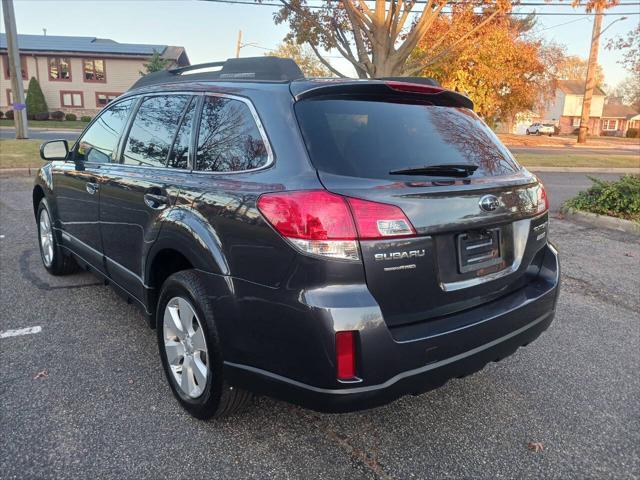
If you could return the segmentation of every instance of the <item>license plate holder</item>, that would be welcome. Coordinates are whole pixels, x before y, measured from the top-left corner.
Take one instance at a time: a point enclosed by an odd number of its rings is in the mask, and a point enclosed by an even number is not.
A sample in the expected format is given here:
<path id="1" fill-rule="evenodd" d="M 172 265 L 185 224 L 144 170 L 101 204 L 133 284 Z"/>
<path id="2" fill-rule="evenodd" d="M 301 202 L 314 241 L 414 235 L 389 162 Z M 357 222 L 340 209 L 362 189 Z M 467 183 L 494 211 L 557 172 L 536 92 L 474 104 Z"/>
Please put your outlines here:
<path id="1" fill-rule="evenodd" d="M 457 236 L 457 250 L 459 273 L 465 273 L 472 272 L 496 265 L 502 263 L 501 233 L 499 228 L 473 231 L 462 233 Z"/>

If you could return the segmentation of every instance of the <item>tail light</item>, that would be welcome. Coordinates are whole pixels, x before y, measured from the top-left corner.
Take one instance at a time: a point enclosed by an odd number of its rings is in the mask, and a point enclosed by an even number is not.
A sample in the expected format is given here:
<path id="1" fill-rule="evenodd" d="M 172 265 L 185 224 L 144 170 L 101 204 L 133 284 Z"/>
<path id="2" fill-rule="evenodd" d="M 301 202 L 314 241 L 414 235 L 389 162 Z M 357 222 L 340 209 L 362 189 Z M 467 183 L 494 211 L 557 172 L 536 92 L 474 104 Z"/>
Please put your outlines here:
<path id="1" fill-rule="evenodd" d="M 335 341 L 336 347 L 336 376 L 338 380 L 353 380 L 356 376 L 356 332 L 352 331 L 341 331 L 336 333 Z"/>
<path id="2" fill-rule="evenodd" d="M 359 239 L 376 239 L 394 237 L 401 237 L 412 236 L 416 234 L 415 230 L 401 209 L 396 206 L 352 198 L 347 198 L 356 223 Z"/>
<path id="3" fill-rule="evenodd" d="M 374 239 L 403 237 L 415 235 L 415 230 L 400 208 L 390 205 L 345 197 L 322 190 L 310 190 L 264 194 L 258 199 L 257 206 L 265 218 L 277 231 L 297 248 L 305 253 L 327 257 L 348 260 L 359 260 L 357 240 L 362 239 Z"/>
<path id="4" fill-rule="evenodd" d="M 547 194 L 543 184 L 539 181 L 539 187 L 537 193 L 537 213 L 543 213 L 549 210 L 549 202 Z"/>

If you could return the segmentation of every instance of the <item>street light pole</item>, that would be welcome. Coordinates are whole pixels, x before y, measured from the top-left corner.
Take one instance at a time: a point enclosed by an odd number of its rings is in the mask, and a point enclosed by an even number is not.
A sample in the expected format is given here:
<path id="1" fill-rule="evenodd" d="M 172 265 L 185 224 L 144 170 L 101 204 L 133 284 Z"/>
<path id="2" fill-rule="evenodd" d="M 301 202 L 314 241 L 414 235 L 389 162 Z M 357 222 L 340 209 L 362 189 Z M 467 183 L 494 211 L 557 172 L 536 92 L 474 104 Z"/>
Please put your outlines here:
<path id="1" fill-rule="evenodd" d="M 239 30 L 238 33 L 236 47 L 236 58 L 239 58 L 240 56 L 240 51 L 242 47 L 241 41 L 242 43 L 242 30 Z"/>
<path id="2" fill-rule="evenodd" d="M 12 0 L 2 0 L 3 11 L 7 42 L 9 68 L 13 98 L 13 109 L 16 134 L 16 139 L 23 139 L 28 138 L 28 127 L 25 106 L 24 90 L 21 65 L 17 37 L 17 31 L 15 19 L 15 14 Z"/>
<path id="3" fill-rule="evenodd" d="M 587 140 L 588 128 L 593 91 L 596 85 L 596 75 L 598 59 L 599 45 L 601 35 L 616 22 L 627 19 L 622 17 L 612 22 L 603 30 L 601 29 L 603 14 L 603 6 L 598 6 L 595 13 L 590 52 L 587 68 L 587 76 L 585 84 L 585 88 L 582 107 L 581 118 L 577 143 L 586 143 Z"/>

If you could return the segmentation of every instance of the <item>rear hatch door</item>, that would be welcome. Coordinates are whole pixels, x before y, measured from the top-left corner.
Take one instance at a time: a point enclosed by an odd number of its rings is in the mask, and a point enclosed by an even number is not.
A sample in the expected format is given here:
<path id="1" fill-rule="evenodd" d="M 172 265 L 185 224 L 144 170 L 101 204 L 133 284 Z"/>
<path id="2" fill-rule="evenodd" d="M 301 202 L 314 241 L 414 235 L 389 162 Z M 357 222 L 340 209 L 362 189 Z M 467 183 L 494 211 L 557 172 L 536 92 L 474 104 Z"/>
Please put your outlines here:
<path id="1" fill-rule="evenodd" d="M 380 305 L 387 323 L 392 326 L 433 319 L 480 305 L 523 286 L 529 276 L 537 274 L 536 254 L 546 242 L 546 202 L 537 178 L 521 167 L 493 133 L 470 109 L 457 106 L 441 106 L 431 95 L 421 98 L 393 95 L 351 94 L 319 96 L 300 101 L 294 106 L 313 163 L 324 186 L 334 193 L 400 207 L 416 230 L 416 235 L 404 238 L 361 240 L 360 244 L 368 287 Z M 476 168 L 469 176 L 446 172 L 438 175 L 399 173 L 438 165 L 470 165 Z"/>

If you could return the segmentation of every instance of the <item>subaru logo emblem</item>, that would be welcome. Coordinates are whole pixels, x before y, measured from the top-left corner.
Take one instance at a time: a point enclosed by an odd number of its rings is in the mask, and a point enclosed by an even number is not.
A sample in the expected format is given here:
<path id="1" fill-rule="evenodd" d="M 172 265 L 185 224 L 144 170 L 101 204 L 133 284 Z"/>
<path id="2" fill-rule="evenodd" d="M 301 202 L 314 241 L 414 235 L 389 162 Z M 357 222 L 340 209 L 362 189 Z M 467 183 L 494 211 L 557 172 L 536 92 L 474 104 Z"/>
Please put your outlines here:
<path id="1" fill-rule="evenodd" d="M 480 199 L 479 204 L 480 208 L 486 212 L 490 212 L 494 211 L 499 208 L 501 204 L 499 199 L 494 195 L 485 195 Z"/>

